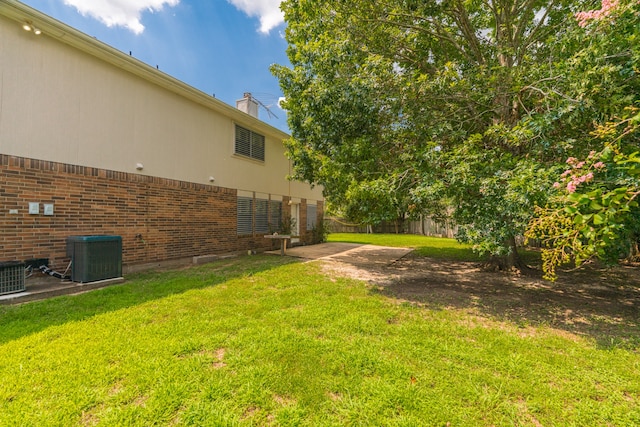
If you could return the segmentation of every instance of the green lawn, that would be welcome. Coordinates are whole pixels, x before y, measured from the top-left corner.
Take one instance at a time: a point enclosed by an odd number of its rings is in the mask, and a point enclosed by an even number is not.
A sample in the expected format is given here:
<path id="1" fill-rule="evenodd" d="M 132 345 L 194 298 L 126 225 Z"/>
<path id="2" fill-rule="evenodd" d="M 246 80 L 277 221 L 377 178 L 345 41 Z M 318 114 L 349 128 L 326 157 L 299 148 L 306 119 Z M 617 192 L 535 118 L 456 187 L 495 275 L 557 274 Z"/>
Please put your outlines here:
<path id="1" fill-rule="evenodd" d="M 474 252 L 471 245 L 459 243 L 454 239 L 406 234 L 370 234 L 348 233 L 333 233 L 328 235 L 328 242 L 344 242 L 368 244 L 393 247 L 406 247 L 415 249 L 415 253 L 420 256 L 445 259 L 451 259 L 461 261 L 481 261 L 486 259 L 486 257 L 481 256 Z M 530 265 L 536 266 L 541 264 L 540 253 L 532 250 L 520 249 L 519 252 L 521 259 L 526 263 Z"/>
<path id="2" fill-rule="evenodd" d="M 347 233 L 333 233 L 328 235 L 328 242 L 344 242 L 368 244 L 393 247 L 403 247 L 414 248 L 417 254 L 423 256 L 439 258 L 448 258 L 463 261 L 477 261 L 481 259 L 477 254 L 473 252 L 471 245 L 462 244 L 453 239 L 406 234 L 369 234 Z"/>
<path id="3" fill-rule="evenodd" d="M 222 426 L 302 425 L 307 426 L 538 426 L 542 425 L 623 426 L 640 425 L 640 356 L 638 349 L 602 348 L 591 340 L 543 326 L 529 328 L 486 318 L 467 310 L 425 308 L 383 296 L 362 282 L 325 276 L 316 263 L 298 263 L 277 256 L 251 256 L 165 273 L 149 273 L 132 276 L 125 284 L 93 292 L 0 309 L 0 426 L 140 426 L 161 425 Z"/>

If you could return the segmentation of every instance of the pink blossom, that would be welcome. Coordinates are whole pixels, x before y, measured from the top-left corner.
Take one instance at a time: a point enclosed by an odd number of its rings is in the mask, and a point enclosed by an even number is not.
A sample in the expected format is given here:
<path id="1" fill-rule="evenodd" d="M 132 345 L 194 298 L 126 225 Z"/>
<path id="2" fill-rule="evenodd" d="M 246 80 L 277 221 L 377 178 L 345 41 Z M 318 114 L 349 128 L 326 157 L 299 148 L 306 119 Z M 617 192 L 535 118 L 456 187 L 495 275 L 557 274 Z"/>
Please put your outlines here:
<path id="1" fill-rule="evenodd" d="M 602 162 L 598 162 L 593 165 L 593 166 L 595 169 L 600 170 L 605 168 L 605 164 Z"/>
<path id="2" fill-rule="evenodd" d="M 590 159 L 594 157 L 596 153 L 596 151 L 590 151 L 589 156 L 588 154 L 588 159 Z"/>
<path id="3" fill-rule="evenodd" d="M 571 172 L 571 170 L 568 170 L 564 171 L 561 175 L 562 178 L 564 178 L 570 174 Z"/>
<path id="4" fill-rule="evenodd" d="M 577 161 L 577 159 L 573 157 L 569 157 L 566 161 L 567 164 L 572 165 Z"/>
<path id="5" fill-rule="evenodd" d="M 561 187 L 559 186 L 561 186 L 559 182 L 554 182 L 553 187 L 557 189 Z"/>
<path id="6" fill-rule="evenodd" d="M 573 183 L 577 185 L 583 183 L 588 182 L 592 180 L 594 176 L 592 172 L 590 172 L 585 175 L 581 176 L 574 176 L 572 180 Z"/>
<path id="7" fill-rule="evenodd" d="M 601 9 L 579 12 L 574 15 L 578 22 L 579 26 L 584 27 L 588 24 L 588 21 L 593 20 L 598 20 L 609 15 L 613 9 L 615 9 L 618 5 L 618 0 L 601 0 Z"/>
<path id="8" fill-rule="evenodd" d="M 585 163 L 586 162 L 582 161 L 578 163 L 575 166 L 575 168 L 579 169 L 583 167 Z"/>
<path id="9" fill-rule="evenodd" d="M 570 181 L 567 185 L 567 191 L 570 193 L 574 193 L 576 190 L 577 185 L 572 181 Z"/>

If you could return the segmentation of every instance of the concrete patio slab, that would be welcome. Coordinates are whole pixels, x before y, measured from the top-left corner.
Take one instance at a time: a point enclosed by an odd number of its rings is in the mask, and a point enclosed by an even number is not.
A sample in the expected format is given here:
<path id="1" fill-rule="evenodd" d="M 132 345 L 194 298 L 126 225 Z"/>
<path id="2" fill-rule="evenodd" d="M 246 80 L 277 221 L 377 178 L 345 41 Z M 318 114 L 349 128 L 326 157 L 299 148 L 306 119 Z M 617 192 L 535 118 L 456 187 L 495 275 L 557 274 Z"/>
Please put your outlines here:
<path id="1" fill-rule="evenodd" d="M 286 255 L 298 258 L 309 259 L 319 259 L 338 255 L 363 246 L 362 244 L 333 242 L 331 243 L 326 243 L 304 246 L 299 246 L 288 248 L 286 252 Z M 272 251 L 268 253 L 279 253 L 279 251 Z"/>
<path id="2" fill-rule="evenodd" d="M 0 304 L 10 305 L 11 304 L 18 304 L 64 295 L 77 294 L 117 284 L 123 283 L 125 279 L 121 277 L 85 283 L 81 283 L 62 280 L 46 276 L 39 276 L 35 278 L 26 279 L 26 290 L 22 292 L 0 295 Z"/>
<path id="3" fill-rule="evenodd" d="M 313 245 L 295 247 L 287 250 L 287 255 L 289 256 L 313 260 L 318 259 L 327 259 L 354 264 L 370 264 L 388 265 L 405 256 L 413 250 L 409 248 L 387 247 L 362 244 L 331 242 Z"/>
<path id="4" fill-rule="evenodd" d="M 365 245 L 353 243 L 335 243 L 331 242 L 308 246 L 300 246 L 287 250 L 287 255 L 308 260 L 307 262 L 323 261 L 323 268 L 326 272 L 336 273 L 341 276 L 346 276 L 376 284 L 385 285 L 398 280 L 400 272 L 394 267 L 395 263 L 411 253 L 413 249 L 405 248 L 396 248 L 383 246 Z"/>
<path id="5" fill-rule="evenodd" d="M 309 262 L 319 260 L 324 261 L 324 270 L 377 284 L 388 284 L 398 279 L 399 273 L 392 265 L 413 251 L 409 248 L 388 247 L 360 244 L 331 242 L 317 245 L 295 247 L 287 251 L 287 255 L 305 259 Z"/>

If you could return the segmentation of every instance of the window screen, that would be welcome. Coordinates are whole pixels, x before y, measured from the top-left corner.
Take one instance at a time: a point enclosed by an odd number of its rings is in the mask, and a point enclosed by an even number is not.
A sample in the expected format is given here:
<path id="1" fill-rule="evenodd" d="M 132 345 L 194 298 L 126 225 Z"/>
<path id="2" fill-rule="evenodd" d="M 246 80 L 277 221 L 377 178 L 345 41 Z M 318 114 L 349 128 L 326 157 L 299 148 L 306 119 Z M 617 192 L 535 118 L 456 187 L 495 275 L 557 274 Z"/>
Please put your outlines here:
<path id="1" fill-rule="evenodd" d="M 251 132 L 251 156 L 252 158 L 264 161 L 265 157 L 265 137 L 262 135 Z"/>
<path id="2" fill-rule="evenodd" d="M 250 157 L 251 155 L 251 132 L 247 129 L 243 128 L 239 126 L 236 126 L 235 145 L 235 153 L 238 154 Z"/>
<path id="3" fill-rule="evenodd" d="M 307 226 L 307 230 L 311 230 L 315 227 L 317 219 L 317 206 L 315 205 L 307 205 L 307 214 L 306 218 Z"/>
<path id="4" fill-rule="evenodd" d="M 248 197 L 240 197 L 239 195 L 237 202 L 237 235 L 243 235 L 252 234 L 253 229 L 252 224 L 252 211 L 253 199 Z"/>
<path id="5" fill-rule="evenodd" d="M 255 233 L 269 233 L 268 213 L 269 201 L 264 199 L 256 199 L 255 222 Z"/>
<path id="6" fill-rule="evenodd" d="M 282 214 L 282 201 L 271 201 L 270 204 L 269 221 L 270 231 L 272 232 L 281 230 Z"/>

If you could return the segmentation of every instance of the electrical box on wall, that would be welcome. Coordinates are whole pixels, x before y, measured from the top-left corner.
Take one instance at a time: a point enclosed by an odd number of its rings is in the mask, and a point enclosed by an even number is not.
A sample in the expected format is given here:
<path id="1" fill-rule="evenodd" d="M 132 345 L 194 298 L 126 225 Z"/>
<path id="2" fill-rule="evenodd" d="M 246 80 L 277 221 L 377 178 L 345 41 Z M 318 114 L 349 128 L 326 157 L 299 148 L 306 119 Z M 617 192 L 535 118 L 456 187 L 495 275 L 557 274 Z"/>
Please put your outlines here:
<path id="1" fill-rule="evenodd" d="M 55 215 L 54 214 L 54 205 L 52 204 L 44 204 L 44 215 L 49 216 Z"/>
<path id="2" fill-rule="evenodd" d="M 35 202 L 29 202 L 29 207 L 28 211 L 30 215 L 36 215 L 40 213 L 40 207 L 39 203 Z"/>

